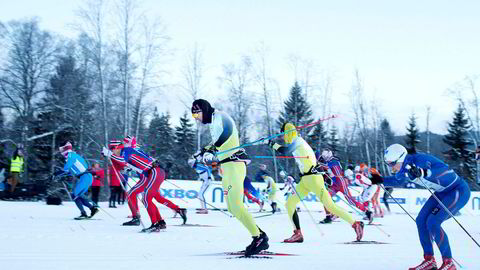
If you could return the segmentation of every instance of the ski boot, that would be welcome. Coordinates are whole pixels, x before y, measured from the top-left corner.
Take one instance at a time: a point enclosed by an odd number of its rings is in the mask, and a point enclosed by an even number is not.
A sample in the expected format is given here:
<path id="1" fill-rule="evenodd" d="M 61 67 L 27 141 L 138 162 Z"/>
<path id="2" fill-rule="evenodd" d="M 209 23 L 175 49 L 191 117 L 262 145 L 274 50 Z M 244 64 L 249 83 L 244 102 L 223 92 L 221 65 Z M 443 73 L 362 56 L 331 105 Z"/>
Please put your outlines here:
<path id="1" fill-rule="evenodd" d="M 187 220 L 187 216 L 186 215 L 187 209 L 183 208 L 179 208 L 177 211 L 177 212 L 181 217 L 183 220 L 183 224 L 185 224 Z"/>
<path id="2" fill-rule="evenodd" d="M 452 258 L 443 258 L 443 263 L 439 269 L 440 270 L 456 270 L 456 267 L 453 262 Z"/>
<path id="3" fill-rule="evenodd" d="M 269 241 L 268 235 L 267 237 L 266 233 L 261 230 L 260 231 L 260 235 L 255 237 L 253 237 L 252 243 L 248 246 L 246 247 L 245 252 L 245 256 L 248 257 L 259 253 L 263 250 L 265 250 L 269 248 L 268 239 Z"/>
<path id="4" fill-rule="evenodd" d="M 272 214 L 276 214 L 274 213 L 277 212 L 277 203 L 276 202 L 272 202 L 271 206 L 272 208 Z"/>
<path id="5" fill-rule="evenodd" d="M 433 256 L 434 255 L 424 255 L 424 261 L 420 264 L 417 266 L 408 269 L 411 270 L 437 270 L 437 267 L 435 259 Z M 446 268 L 444 269 L 448 269 L 450 268 Z M 453 269 L 455 269 L 454 267 Z M 444 262 L 445 264 L 445 261 Z M 443 265 L 442 266 L 443 268 Z"/>
<path id="6" fill-rule="evenodd" d="M 265 202 L 261 201 L 260 202 L 259 206 L 260 204 L 260 208 L 258 212 L 262 212 L 263 211 L 264 203 Z"/>
<path id="7" fill-rule="evenodd" d="M 140 218 L 138 217 L 133 217 L 131 221 L 126 222 L 121 225 L 125 226 L 139 226 L 140 224 Z"/>
<path id="8" fill-rule="evenodd" d="M 152 223 L 150 227 L 142 229 L 140 232 L 143 233 L 149 233 L 154 232 L 158 230 L 157 223 Z"/>
<path id="9" fill-rule="evenodd" d="M 145 233 L 159 232 L 160 230 L 165 229 L 166 229 L 166 224 L 164 220 L 161 220 L 153 224 L 148 228 L 145 228 L 140 231 L 140 232 Z"/>
<path id="10" fill-rule="evenodd" d="M 91 218 L 95 215 L 95 214 L 99 212 L 99 211 L 98 207 L 94 207 L 96 206 L 92 207 L 90 216 L 88 217 Z"/>
<path id="11" fill-rule="evenodd" d="M 333 220 L 331 215 L 327 215 L 324 220 L 323 220 L 318 223 L 323 224 L 328 224 L 332 223 Z"/>
<path id="12" fill-rule="evenodd" d="M 294 230 L 294 234 L 289 238 L 284 240 L 283 242 L 286 243 L 302 243 L 304 241 L 302 233 L 300 229 L 296 229 L 298 230 Z"/>
<path id="13" fill-rule="evenodd" d="M 76 220 L 82 220 L 87 219 L 90 217 L 84 212 L 82 212 L 80 216 L 73 218 Z"/>
<path id="14" fill-rule="evenodd" d="M 366 217 L 369 222 L 370 225 L 373 221 L 373 215 L 372 211 L 368 210 L 365 212 Z"/>
<path id="15" fill-rule="evenodd" d="M 360 241 L 362 239 L 363 235 L 364 223 L 360 221 L 356 221 L 352 226 L 352 227 L 355 231 L 356 235 L 356 241 Z"/>

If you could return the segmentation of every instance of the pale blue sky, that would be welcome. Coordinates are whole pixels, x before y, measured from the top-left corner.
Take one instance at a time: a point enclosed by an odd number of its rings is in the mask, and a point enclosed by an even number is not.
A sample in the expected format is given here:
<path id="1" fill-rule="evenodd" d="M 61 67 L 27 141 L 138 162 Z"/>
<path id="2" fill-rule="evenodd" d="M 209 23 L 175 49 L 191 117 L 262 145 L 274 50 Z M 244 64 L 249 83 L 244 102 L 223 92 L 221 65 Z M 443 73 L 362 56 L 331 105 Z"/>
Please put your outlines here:
<path id="1" fill-rule="evenodd" d="M 294 54 L 313 60 L 321 72 L 332 74 L 334 91 L 333 109 L 347 118 L 352 115 L 346 95 L 352 85 L 354 69 L 360 70 L 369 99 L 375 95 L 380 107 L 379 111 L 389 119 L 396 133 L 404 133 L 410 114 L 415 111 L 420 129 L 425 129 L 426 106 L 431 106 L 431 129 L 435 132 L 446 133 L 446 122 L 451 120 L 456 105 L 452 98 L 445 95 L 445 90 L 468 75 L 480 74 L 480 1 L 331 1 L 313 0 L 309 1 L 249 0 L 238 1 L 190 0 L 148 0 L 143 2 L 151 13 L 161 16 L 167 27 L 167 33 L 172 39 L 170 47 L 175 49 L 176 53 L 171 62 L 172 80 L 177 80 L 179 67 L 185 62 L 184 52 L 196 42 L 204 49 L 204 61 L 207 67 L 205 75 L 209 98 L 214 100 L 219 92 L 217 80 L 222 64 L 237 61 L 241 55 L 249 53 L 261 42 L 270 48 L 271 70 L 272 76 L 278 80 L 284 98 L 294 79 L 293 71 L 287 63 L 288 56 Z M 73 37 L 73 32 L 67 25 L 75 21 L 74 11 L 80 1 L 66 0 L 17 0 L 13 1 L 1 0 L 0 17 L 1 22 L 32 16 L 41 17 L 41 27 Z M 173 114 L 181 113 L 181 106 L 169 106 Z M 175 96 L 168 96 L 169 102 L 175 101 Z"/>

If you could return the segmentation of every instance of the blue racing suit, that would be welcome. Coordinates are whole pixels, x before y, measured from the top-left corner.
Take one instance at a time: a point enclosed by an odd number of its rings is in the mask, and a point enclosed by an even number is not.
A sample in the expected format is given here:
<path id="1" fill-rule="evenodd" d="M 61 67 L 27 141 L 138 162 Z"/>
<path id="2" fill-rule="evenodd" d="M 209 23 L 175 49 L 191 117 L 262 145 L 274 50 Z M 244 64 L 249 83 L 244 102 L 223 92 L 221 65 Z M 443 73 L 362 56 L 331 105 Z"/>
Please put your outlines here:
<path id="1" fill-rule="evenodd" d="M 419 185 L 427 188 L 433 191 L 436 196 L 450 212 L 454 215 L 465 206 L 469 199 L 470 195 L 470 190 L 466 181 L 458 175 L 443 162 L 434 156 L 422 153 L 407 154 L 400 170 L 393 176 L 383 178 L 386 186 L 391 185 L 402 184 L 406 181 L 411 181 Z M 447 235 L 441 227 L 442 223 L 451 217 L 447 212 L 432 195 L 421 209 L 416 219 L 417 228 L 421 244 L 424 251 L 424 255 L 433 255 L 433 240 L 435 241 L 441 253 L 443 258 L 452 258 L 449 242 Z M 414 167 L 420 170 L 415 173 Z"/>
<path id="2" fill-rule="evenodd" d="M 72 151 L 73 152 L 68 153 L 67 159 L 63 169 L 64 174 L 70 174 L 78 178 L 78 179 L 72 193 L 72 198 L 81 212 L 81 213 L 86 214 L 83 206 L 87 206 L 90 210 L 93 207 L 88 198 L 84 195 L 92 184 L 93 180 L 93 176 L 88 170 L 88 164 L 83 157 Z"/>

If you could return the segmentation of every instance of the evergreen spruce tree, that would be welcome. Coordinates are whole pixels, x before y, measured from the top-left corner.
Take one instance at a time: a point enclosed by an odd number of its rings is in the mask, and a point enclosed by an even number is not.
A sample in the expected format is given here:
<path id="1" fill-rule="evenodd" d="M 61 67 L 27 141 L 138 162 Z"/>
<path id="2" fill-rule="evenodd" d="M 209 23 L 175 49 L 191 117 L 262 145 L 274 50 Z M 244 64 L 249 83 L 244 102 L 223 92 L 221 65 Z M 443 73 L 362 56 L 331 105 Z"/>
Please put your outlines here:
<path id="1" fill-rule="evenodd" d="M 297 127 L 307 124 L 313 121 L 312 114 L 311 106 L 307 101 L 301 88 L 296 81 L 290 90 L 289 96 L 284 103 L 284 107 L 277 121 L 278 131 L 284 123 L 289 122 L 293 124 Z M 295 165 L 293 160 L 285 159 L 283 162 L 284 169 L 288 171 L 291 170 L 289 173 L 297 174 L 297 169 Z M 298 134 L 304 138 L 307 133 L 308 135 L 311 128 L 306 128 L 299 131 L 298 130 Z M 279 167 L 282 167 L 281 162 Z M 292 171 L 291 168 L 295 168 Z"/>
<path id="2" fill-rule="evenodd" d="M 40 111 L 36 116 L 33 125 L 33 130 L 35 135 L 39 135 L 49 132 L 55 131 L 55 148 L 62 145 L 67 141 L 71 142 L 76 150 L 82 153 L 82 147 L 78 143 L 81 132 L 85 132 L 86 124 L 81 124 L 91 122 L 91 116 L 89 113 L 92 107 L 89 96 L 88 90 L 85 86 L 85 78 L 77 67 L 75 60 L 70 54 L 59 58 L 55 71 L 49 81 L 49 85 L 45 88 L 45 95 L 39 104 Z M 32 174 L 29 176 L 35 178 L 36 172 L 41 172 L 50 173 L 52 154 L 52 136 L 45 136 L 34 141 L 30 149 L 30 157 L 32 161 Z M 54 156 L 56 165 L 60 165 L 65 161 L 59 156 Z M 57 152 L 54 148 L 53 152 Z"/>
<path id="3" fill-rule="evenodd" d="M 187 163 L 188 158 L 192 155 L 195 151 L 196 138 L 195 137 L 196 133 L 193 127 L 195 125 L 190 121 L 191 117 L 186 111 L 181 118 L 180 116 L 180 125 L 175 128 L 175 137 L 176 145 L 175 143 L 176 152 L 175 150 L 176 155 L 178 175 L 178 179 L 196 179 L 194 169 L 190 167 Z"/>
<path id="4" fill-rule="evenodd" d="M 174 147 L 175 141 L 174 131 L 171 126 L 170 121 L 170 113 L 165 113 L 159 114 L 157 108 L 155 108 L 153 117 L 150 123 L 148 131 L 149 137 L 147 141 L 146 140 L 147 149 L 149 149 L 149 154 L 153 157 L 157 159 L 164 164 L 177 162 L 176 155 Z M 178 174 L 177 168 L 174 166 L 169 169 L 169 178 L 176 178 Z"/>
<path id="5" fill-rule="evenodd" d="M 333 125 L 330 131 L 328 143 L 328 147 L 336 157 L 340 157 L 340 140 L 338 137 L 338 129 L 334 126 Z"/>
<path id="6" fill-rule="evenodd" d="M 290 93 L 288 99 L 284 103 L 284 108 L 279 117 L 277 123 L 280 128 L 285 122 L 289 122 L 293 124 L 297 127 L 313 122 L 311 106 L 306 99 L 302 90 L 298 83 L 299 82 L 295 82 L 293 87 L 291 88 Z M 308 128 L 300 131 L 301 135 L 307 134 L 310 129 Z"/>
<path id="7" fill-rule="evenodd" d="M 380 127 L 381 132 L 382 140 L 384 139 L 385 145 L 388 146 L 394 143 L 394 134 L 392 130 L 389 122 L 387 119 L 383 119 L 381 122 Z M 383 143 L 382 144 L 383 146 Z"/>
<path id="8" fill-rule="evenodd" d="M 315 125 L 313 129 L 307 137 L 307 141 L 314 151 L 324 149 L 322 148 L 328 147 L 328 134 L 327 130 L 324 129 L 323 123 L 320 122 L 319 124 Z"/>
<path id="9" fill-rule="evenodd" d="M 409 125 L 407 128 L 407 132 L 405 141 L 406 143 L 407 148 L 412 151 L 416 151 L 416 147 L 419 142 L 420 144 L 420 139 L 418 127 L 417 127 L 415 114 L 414 113 L 410 116 L 409 121 Z"/>
<path id="10" fill-rule="evenodd" d="M 470 139 L 468 133 L 472 126 L 468 122 L 463 108 L 459 105 L 454 115 L 452 123 L 448 123 L 448 134 L 444 136 L 444 142 L 451 147 L 450 149 L 445 152 L 451 168 L 455 170 L 461 176 L 473 183 L 476 175 L 476 166 L 474 158 L 474 151 L 468 148 L 473 144 Z"/>
<path id="11" fill-rule="evenodd" d="M 380 134 L 378 143 L 380 146 L 379 153 L 377 153 L 383 162 L 384 158 L 384 150 L 390 145 L 394 143 L 394 134 L 392 130 L 389 122 L 387 119 L 383 119 L 380 124 Z M 380 170 L 383 175 L 391 175 L 391 173 L 388 169 L 386 165 L 387 164 L 382 163 L 381 164 L 378 169 Z"/>

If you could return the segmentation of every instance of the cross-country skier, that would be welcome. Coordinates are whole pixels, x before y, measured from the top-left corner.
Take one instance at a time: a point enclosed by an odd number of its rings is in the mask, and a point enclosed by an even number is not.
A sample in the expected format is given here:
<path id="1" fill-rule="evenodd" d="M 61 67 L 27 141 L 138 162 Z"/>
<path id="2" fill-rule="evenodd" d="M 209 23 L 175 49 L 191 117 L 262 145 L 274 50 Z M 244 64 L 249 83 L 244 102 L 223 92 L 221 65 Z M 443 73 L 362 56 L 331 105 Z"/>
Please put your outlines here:
<path id="1" fill-rule="evenodd" d="M 263 197 L 257 189 L 252 185 L 251 180 L 247 175 L 244 180 L 244 195 L 250 200 L 256 203 L 260 206 L 260 210 L 258 211 L 262 211 L 264 204 L 264 199 Z"/>
<path id="2" fill-rule="evenodd" d="M 384 213 L 384 212 L 380 204 L 379 199 L 381 191 L 382 190 L 380 186 L 383 181 L 382 178 L 381 174 L 374 168 L 370 168 L 369 171 L 370 175 L 370 179 L 372 182 L 372 184 L 376 184 L 377 185 L 377 189 L 371 201 L 372 202 L 372 206 L 374 210 L 375 217 L 382 217 L 383 219 Z M 379 183 L 378 180 L 382 181 Z"/>
<path id="3" fill-rule="evenodd" d="M 300 181 L 296 186 L 297 196 L 290 196 L 286 203 L 288 215 L 294 226 L 294 234 L 289 238 L 284 240 L 285 243 L 303 242 L 303 236 L 300 227 L 299 218 L 296 209 L 296 204 L 310 192 L 314 192 L 327 209 L 347 222 L 351 224 L 356 234 L 357 241 L 360 241 L 363 235 L 363 230 L 364 224 L 360 221 L 355 221 L 349 213 L 335 204 L 325 187 L 323 177 L 315 171 L 316 163 L 316 159 L 315 154 L 312 149 L 304 139 L 297 135 L 296 127 L 290 123 L 285 123 L 280 130 L 285 133 L 283 137 L 287 146 L 282 146 L 271 140 L 268 145 L 284 155 L 291 154 L 295 156 L 307 157 L 305 158 L 295 158 L 297 164 L 302 175 Z"/>
<path id="4" fill-rule="evenodd" d="M 222 183 L 224 194 L 229 212 L 233 214 L 247 229 L 250 233 L 253 239 L 250 245 L 246 246 L 245 255 L 250 256 L 268 248 L 268 238 L 265 232 L 259 229 L 252 216 L 247 210 L 243 203 L 243 199 L 244 189 L 243 185 L 246 174 L 246 164 L 248 158 L 244 150 L 238 149 L 222 153 L 215 156 L 215 152 L 228 150 L 239 146 L 239 138 L 236 126 L 232 118 L 224 112 L 212 108 L 209 102 L 203 99 L 198 99 L 193 102 L 191 110 L 193 118 L 205 125 L 209 125 L 212 142 L 211 144 L 203 148 L 204 152 L 203 157 L 207 164 L 211 164 L 215 161 L 222 165 L 223 172 Z"/>
<path id="5" fill-rule="evenodd" d="M 160 203 L 162 203 L 162 197 L 159 192 L 160 186 L 166 178 L 166 173 L 165 169 L 161 167 L 159 163 L 141 150 L 136 148 L 136 141 L 135 137 L 127 136 L 124 140 L 122 144 L 115 148 L 113 152 L 104 147 L 102 151 L 103 155 L 110 158 L 115 169 L 118 168 L 123 169 L 125 168 L 130 169 L 138 173 L 140 180 L 128 191 L 128 200 L 133 219 L 129 222 L 124 223 L 123 225 L 136 225 L 140 222 L 139 217 L 139 212 L 137 199 L 137 195 L 142 191 L 143 199 L 143 203 L 146 208 L 151 221 L 151 227 L 142 230 L 142 232 L 155 232 L 166 228 L 166 224 L 161 216 L 157 207 L 153 202 L 153 197 Z M 178 210 L 186 222 L 185 211 L 177 206 Z M 115 170 L 115 173 L 120 173 L 119 171 Z"/>
<path id="6" fill-rule="evenodd" d="M 206 191 L 210 185 L 210 184 L 213 179 L 213 175 L 210 167 L 203 163 L 201 159 L 200 153 L 195 153 L 192 157 L 188 159 L 187 163 L 196 171 L 199 180 L 203 182 L 201 187 L 198 193 L 198 198 L 201 202 L 202 208 L 197 210 L 196 214 L 208 214 L 208 211 L 205 196 L 204 196 Z"/>
<path id="7" fill-rule="evenodd" d="M 439 270 L 455 270 L 456 268 L 452 260 L 452 253 L 450 248 L 448 236 L 441 226 L 444 221 L 452 217 L 451 214 L 455 215 L 468 202 L 470 195 L 470 190 L 466 181 L 451 169 L 443 162 L 437 158 L 431 155 L 422 153 L 408 153 L 406 148 L 399 144 L 394 144 L 385 149 L 384 158 L 394 175 L 393 176 L 384 178 L 385 185 L 402 183 L 406 181 L 411 181 L 434 191 L 436 198 L 432 195 L 427 201 L 421 209 L 416 219 L 417 228 L 424 255 L 424 261 L 417 266 L 409 269 L 412 270 L 424 270 L 437 269 L 433 251 L 433 241 L 435 241 L 442 256 L 443 262 Z M 444 205 L 442 206 L 437 200 L 438 199 Z M 443 206 L 445 206 L 450 212 L 446 211 Z"/>
<path id="8" fill-rule="evenodd" d="M 355 166 L 355 174 L 354 183 L 363 188 L 362 192 L 360 196 L 360 202 L 363 204 L 364 208 L 370 211 L 370 217 L 368 216 L 365 218 L 369 220 L 369 223 L 372 223 L 373 219 L 370 208 L 370 204 L 378 188 L 379 188 L 377 184 L 373 183 L 371 179 L 367 177 L 368 175 L 368 168 L 364 163 L 360 166 Z"/>
<path id="9" fill-rule="evenodd" d="M 352 184 L 354 180 L 354 171 L 353 173 L 354 168 L 353 165 L 349 164 L 347 167 L 347 168 L 344 173 L 344 175 L 347 179 L 348 181 L 348 185 Z"/>
<path id="10" fill-rule="evenodd" d="M 291 175 L 287 175 L 287 173 L 283 170 L 279 172 L 280 179 L 281 178 L 284 182 L 284 186 L 279 189 L 282 190 L 286 189 L 284 195 L 286 198 L 287 201 L 288 197 L 296 194 L 295 189 L 296 191 L 296 184 L 295 180 Z"/>
<path id="11" fill-rule="evenodd" d="M 80 211 L 81 215 L 75 219 L 79 220 L 93 217 L 99 210 L 85 195 L 92 184 L 93 180 L 93 176 L 88 170 L 88 164 L 83 157 L 78 154 L 74 151 L 71 143 L 67 142 L 63 147 L 59 147 L 59 152 L 63 155 L 66 160 L 63 170 L 55 174 L 58 176 L 65 175 L 69 174 L 74 176 L 78 179 L 71 195 L 73 200 Z M 89 217 L 86 213 L 83 206 L 85 206 L 90 209 L 91 212 Z"/>
<path id="12" fill-rule="evenodd" d="M 263 192 L 268 195 L 268 200 L 270 203 L 272 210 L 273 215 L 277 210 L 276 194 L 277 188 L 276 183 L 273 178 L 268 175 L 266 171 L 260 171 L 260 173 L 257 173 L 256 177 L 256 181 L 262 181 L 266 183 L 267 183 L 267 187 L 265 188 Z"/>
<path id="13" fill-rule="evenodd" d="M 347 201 L 350 205 L 354 206 L 360 210 L 365 213 L 366 217 L 371 221 L 373 218 L 372 212 L 361 203 L 356 200 L 351 194 L 348 188 L 348 180 L 344 177 L 342 167 L 339 160 L 335 157 L 330 149 L 325 149 L 320 153 L 318 150 L 316 153 L 317 160 L 320 160 L 326 163 L 325 165 L 321 164 L 324 166 L 326 165 L 328 170 L 332 175 L 331 182 L 329 186 L 329 190 L 330 196 L 334 196 L 338 192 L 342 193 Z M 325 207 L 326 217 L 321 223 L 327 224 L 333 222 L 333 215 Z M 331 176 L 327 176 L 328 179 Z"/>

